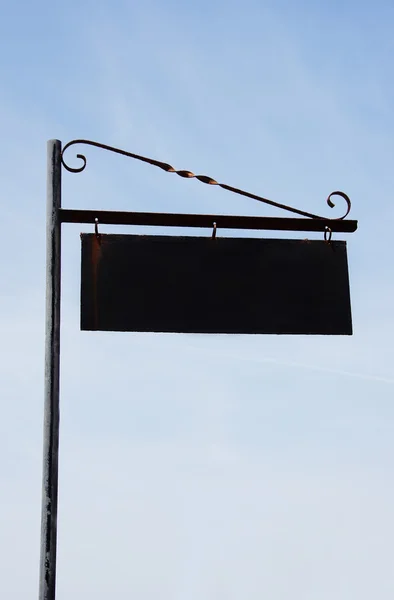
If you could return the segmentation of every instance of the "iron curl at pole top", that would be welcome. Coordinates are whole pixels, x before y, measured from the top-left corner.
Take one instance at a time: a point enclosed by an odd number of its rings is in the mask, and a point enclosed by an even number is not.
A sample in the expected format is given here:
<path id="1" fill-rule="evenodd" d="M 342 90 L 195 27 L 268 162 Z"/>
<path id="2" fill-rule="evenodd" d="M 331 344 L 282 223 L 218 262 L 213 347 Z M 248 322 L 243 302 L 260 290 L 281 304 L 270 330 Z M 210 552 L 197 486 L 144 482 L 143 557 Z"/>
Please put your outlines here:
<path id="1" fill-rule="evenodd" d="M 216 185 L 230 192 L 247 197 L 271 206 L 302 216 L 314 219 L 327 219 L 324 217 L 283 204 L 268 199 L 263 197 L 219 182 L 209 176 L 201 175 L 196 175 L 192 172 L 187 170 L 177 170 L 169 164 L 136 154 L 104 144 L 89 140 L 81 139 L 76 139 L 67 143 L 63 149 L 61 159 L 63 167 L 68 171 L 72 173 L 80 173 L 86 168 L 87 162 L 86 156 L 82 154 L 76 154 L 76 157 L 82 161 L 81 167 L 72 167 L 67 164 L 64 158 L 64 155 L 67 149 L 74 145 L 88 145 L 102 149 L 144 162 L 157 167 L 169 173 L 174 173 L 183 178 L 195 178 L 204 183 L 210 185 Z M 330 208 L 334 208 L 335 204 L 331 198 L 338 196 L 345 200 L 347 207 L 345 214 L 332 220 L 342 220 L 346 218 L 351 209 L 351 202 L 349 197 L 342 191 L 334 191 L 328 197 L 326 201 Z"/>

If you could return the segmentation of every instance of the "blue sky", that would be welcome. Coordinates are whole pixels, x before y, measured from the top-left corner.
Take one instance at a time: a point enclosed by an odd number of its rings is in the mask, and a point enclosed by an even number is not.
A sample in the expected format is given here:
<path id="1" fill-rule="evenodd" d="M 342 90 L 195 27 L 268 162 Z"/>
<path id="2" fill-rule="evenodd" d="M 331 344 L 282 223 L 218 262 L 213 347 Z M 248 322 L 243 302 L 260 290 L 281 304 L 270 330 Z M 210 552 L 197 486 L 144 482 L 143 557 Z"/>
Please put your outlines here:
<path id="1" fill-rule="evenodd" d="M 80 232 L 90 230 L 89 226 L 63 226 L 60 497 L 59 510 L 58 599 L 90 597 L 100 600 L 119 595 L 147 600 L 233 600 L 237 599 L 348 600 L 392 599 L 394 591 L 393 560 L 394 373 L 393 364 L 393 201 L 394 89 L 392 77 L 394 5 L 390 2 L 221 2 L 180 3 L 72 2 L 2 2 L 0 6 L 0 104 L 2 209 L 0 327 L 2 341 L 0 447 L 0 597 L 15 600 L 35 597 L 38 589 L 43 404 L 46 139 L 87 138 L 114 145 L 322 215 L 339 216 L 342 205 L 330 210 L 324 200 L 335 188 L 345 191 L 354 203 L 350 217 L 359 220 L 358 233 L 334 237 L 348 241 L 354 333 L 352 338 L 149 335 L 79 332 Z M 141 163 L 87 148 L 88 167 L 81 175 L 63 174 L 63 203 L 65 207 L 279 215 L 279 211 L 192 180 L 183 180 Z M 153 232 L 145 228 L 102 227 L 102 231 Z"/>

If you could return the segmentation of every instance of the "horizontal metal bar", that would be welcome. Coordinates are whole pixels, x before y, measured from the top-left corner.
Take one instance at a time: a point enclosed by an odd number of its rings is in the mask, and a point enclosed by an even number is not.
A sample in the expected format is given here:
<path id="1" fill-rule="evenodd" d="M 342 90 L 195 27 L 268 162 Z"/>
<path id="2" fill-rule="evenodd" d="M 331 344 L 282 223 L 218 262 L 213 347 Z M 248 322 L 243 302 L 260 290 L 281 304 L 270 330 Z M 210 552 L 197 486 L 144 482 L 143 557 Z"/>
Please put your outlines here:
<path id="1" fill-rule="evenodd" d="M 323 232 L 327 226 L 333 232 L 350 233 L 357 230 L 357 221 L 353 220 L 330 219 L 294 218 L 249 216 L 189 214 L 153 213 L 140 212 L 67 209 L 60 209 L 60 218 L 62 223 L 86 223 L 93 224 L 97 218 L 100 224 L 149 226 L 166 227 L 183 227 L 212 228 L 215 222 L 218 229 L 234 229 L 300 231 L 308 231 Z"/>

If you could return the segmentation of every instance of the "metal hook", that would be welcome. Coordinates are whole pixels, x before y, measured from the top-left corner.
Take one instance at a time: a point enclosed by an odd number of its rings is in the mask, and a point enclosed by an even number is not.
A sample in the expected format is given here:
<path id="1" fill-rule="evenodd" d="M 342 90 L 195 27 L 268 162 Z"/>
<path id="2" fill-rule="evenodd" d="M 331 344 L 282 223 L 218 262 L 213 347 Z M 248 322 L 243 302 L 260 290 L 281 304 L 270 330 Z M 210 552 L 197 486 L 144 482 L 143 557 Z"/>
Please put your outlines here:
<path id="1" fill-rule="evenodd" d="M 217 226 L 216 222 L 213 222 L 213 228 L 212 235 L 212 239 L 215 239 L 216 238 Z"/>
<path id="2" fill-rule="evenodd" d="M 98 218 L 95 218 L 95 234 L 96 238 L 99 243 L 101 242 L 101 235 L 98 230 L 98 225 L 99 223 Z"/>
<path id="3" fill-rule="evenodd" d="M 327 226 L 326 225 L 324 232 L 324 240 L 328 243 L 330 243 L 332 238 L 332 229 Z"/>

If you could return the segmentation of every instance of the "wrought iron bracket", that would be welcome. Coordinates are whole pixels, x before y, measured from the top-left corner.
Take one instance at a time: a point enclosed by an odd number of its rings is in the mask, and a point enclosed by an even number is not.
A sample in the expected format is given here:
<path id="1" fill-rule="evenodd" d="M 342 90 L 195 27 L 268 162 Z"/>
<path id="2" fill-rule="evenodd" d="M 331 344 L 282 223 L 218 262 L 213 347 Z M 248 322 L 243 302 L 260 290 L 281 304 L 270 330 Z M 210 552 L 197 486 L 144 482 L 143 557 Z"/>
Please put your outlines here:
<path id="1" fill-rule="evenodd" d="M 76 157 L 82 161 L 82 165 L 78 167 L 71 167 L 65 160 L 65 153 L 72 145 L 88 145 L 141 161 L 157 167 L 169 173 L 174 173 L 183 178 L 195 178 L 205 184 L 218 186 L 225 190 L 306 218 L 290 218 L 230 216 L 196 215 L 173 215 L 161 213 L 131 213 L 108 211 L 95 211 L 95 215 L 100 214 L 101 223 L 175 226 L 188 227 L 205 227 L 205 221 L 209 219 L 209 226 L 212 226 L 212 219 L 216 221 L 221 228 L 266 229 L 304 231 L 324 231 L 328 226 L 332 231 L 351 232 L 357 230 L 357 221 L 344 221 L 351 209 L 351 200 L 343 191 L 334 191 L 327 197 L 326 202 L 330 208 L 334 208 L 335 204 L 332 198 L 339 197 L 345 200 L 347 209 L 341 217 L 333 218 L 328 218 L 268 199 L 263 197 L 217 181 L 207 175 L 197 175 L 187 170 L 177 170 L 169 164 L 90 140 L 78 139 L 69 142 L 64 146 L 61 157 L 61 161 L 64 168 L 71 173 L 80 173 L 87 167 L 86 155 L 77 153 Z M 89 211 L 79 211 L 62 209 L 62 222 L 77 222 L 77 218 L 83 219 L 79 222 L 92 222 Z M 145 217 L 147 222 L 143 222 Z M 119 221 L 114 220 L 119 217 Z"/>

